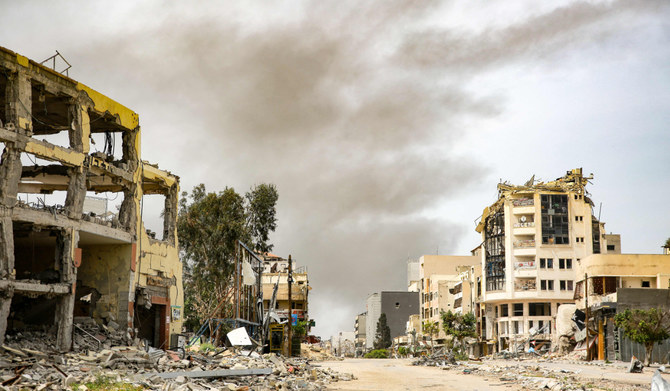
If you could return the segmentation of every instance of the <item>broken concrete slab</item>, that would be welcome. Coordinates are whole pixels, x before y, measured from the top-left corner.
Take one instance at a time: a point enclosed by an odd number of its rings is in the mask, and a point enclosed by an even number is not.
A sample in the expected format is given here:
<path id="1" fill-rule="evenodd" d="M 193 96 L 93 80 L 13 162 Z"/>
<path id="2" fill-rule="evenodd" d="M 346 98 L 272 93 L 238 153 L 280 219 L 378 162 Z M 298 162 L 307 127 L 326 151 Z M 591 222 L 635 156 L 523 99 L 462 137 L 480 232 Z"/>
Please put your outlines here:
<path id="1" fill-rule="evenodd" d="M 272 369 L 268 368 L 249 368 L 247 369 L 228 369 L 209 371 L 200 371 L 178 372 L 154 373 L 147 375 L 150 376 L 157 376 L 163 379 L 175 379 L 180 376 L 183 376 L 187 378 L 214 378 L 240 376 L 261 375 L 269 375 L 272 373 Z"/>

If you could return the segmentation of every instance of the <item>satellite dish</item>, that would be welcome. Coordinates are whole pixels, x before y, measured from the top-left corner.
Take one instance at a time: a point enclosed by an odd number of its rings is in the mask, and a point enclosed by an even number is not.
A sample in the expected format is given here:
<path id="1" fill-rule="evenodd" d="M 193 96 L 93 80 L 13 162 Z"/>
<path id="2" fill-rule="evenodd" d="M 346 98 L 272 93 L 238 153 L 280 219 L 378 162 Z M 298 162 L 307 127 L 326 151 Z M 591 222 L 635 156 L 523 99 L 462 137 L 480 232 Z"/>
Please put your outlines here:
<path id="1" fill-rule="evenodd" d="M 521 222 L 524 223 L 526 222 L 526 216 L 522 216 L 520 219 Z"/>

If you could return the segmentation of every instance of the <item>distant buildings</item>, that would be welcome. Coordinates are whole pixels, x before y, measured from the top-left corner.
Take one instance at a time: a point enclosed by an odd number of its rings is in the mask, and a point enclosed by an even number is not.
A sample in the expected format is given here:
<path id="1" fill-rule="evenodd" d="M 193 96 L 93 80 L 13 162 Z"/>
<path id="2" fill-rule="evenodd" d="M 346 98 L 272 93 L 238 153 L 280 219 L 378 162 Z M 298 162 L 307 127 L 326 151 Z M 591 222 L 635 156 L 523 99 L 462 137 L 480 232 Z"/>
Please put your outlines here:
<path id="1" fill-rule="evenodd" d="M 355 338 L 354 337 L 355 349 L 355 356 L 361 356 L 365 352 L 366 348 L 366 335 L 367 317 L 367 313 L 365 312 L 356 316 L 354 328 Z"/>
<path id="2" fill-rule="evenodd" d="M 577 308 L 584 311 L 588 306 L 590 329 L 599 331 L 590 337 L 591 357 L 629 360 L 633 354 L 642 355 L 644 349 L 625 340 L 613 324 L 614 314 L 621 309 L 654 307 L 670 309 L 670 239 L 663 245 L 664 255 L 636 254 L 621 254 L 621 237 L 617 234 L 606 234 L 603 222 L 595 216 L 586 186 L 593 176 L 585 177 L 580 169 L 573 169 L 554 181 L 542 182 L 532 179 L 522 185 L 513 185 L 506 182 L 498 184 L 498 199 L 484 210 L 476 228 L 483 240 L 468 256 L 450 256 L 428 255 L 407 262 L 407 290 L 419 294 L 419 309 L 406 317 L 404 335 L 399 335 L 395 327 L 392 333 L 396 344 L 416 346 L 432 337 L 424 334 L 421 326 L 429 322 L 438 322 L 440 331 L 434 343 L 440 346 L 447 337 L 442 330 L 440 313 L 446 311 L 463 314 L 472 313 L 477 320 L 476 339 L 468 341 L 471 354 L 488 354 L 503 350 L 527 350 L 532 340 L 538 349 L 556 349 L 558 340 L 557 321 L 560 305 L 571 304 L 561 309 L 561 331 Z M 383 292 L 370 295 L 367 300 L 366 349 L 372 348 L 377 320 L 382 312 L 389 314 L 389 302 L 399 302 L 390 297 L 385 301 L 384 294 L 401 292 Z M 657 352 L 670 353 L 670 342 Z M 579 343 L 586 339 L 586 331 L 576 336 Z"/>
<path id="3" fill-rule="evenodd" d="M 365 345 L 367 350 L 372 349 L 377 331 L 377 323 L 382 313 L 386 314 L 387 322 L 391 332 L 391 339 L 405 334 L 408 319 L 410 315 L 419 313 L 419 292 L 390 291 L 384 291 L 370 295 L 367 300 L 367 309 Z"/>

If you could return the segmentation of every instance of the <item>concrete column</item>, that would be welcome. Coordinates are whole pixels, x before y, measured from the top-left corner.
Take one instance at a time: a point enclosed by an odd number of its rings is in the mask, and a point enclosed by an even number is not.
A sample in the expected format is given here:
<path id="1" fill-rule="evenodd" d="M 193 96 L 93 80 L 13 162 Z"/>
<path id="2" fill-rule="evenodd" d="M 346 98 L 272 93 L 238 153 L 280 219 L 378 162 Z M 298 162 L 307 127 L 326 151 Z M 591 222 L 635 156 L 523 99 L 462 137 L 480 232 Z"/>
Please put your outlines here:
<path id="1" fill-rule="evenodd" d="M 75 252 L 79 239 L 79 233 L 73 229 L 66 229 L 58 232 L 56 240 L 57 244 L 56 249 L 56 256 L 57 264 L 60 268 L 61 276 L 61 282 L 71 284 L 72 288 L 69 294 L 61 296 L 58 301 L 56 309 L 55 322 L 58 326 L 56 347 L 61 351 L 70 351 L 72 344 L 73 315 L 77 273 L 77 269 L 74 264 Z"/>
<path id="2" fill-rule="evenodd" d="M 4 280 L 14 280 L 14 254 L 13 231 L 12 220 L 10 216 L 2 216 L 0 219 L 0 278 Z M 4 341 L 13 293 L 13 288 L 10 287 L 6 290 L 0 291 L 0 346 Z"/>
<path id="3" fill-rule="evenodd" d="M 69 169 L 69 181 L 65 203 L 65 209 L 69 218 L 79 220 L 81 219 L 83 210 L 83 205 L 86 194 L 87 187 L 86 184 L 86 179 L 87 169 L 84 167 L 75 167 Z"/>
<path id="4" fill-rule="evenodd" d="M 30 79 L 24 72 L 10 74 L 5 92 L 6 102 L 5 110 L 7 115 L 7 122 L 12 123 L 19 133 L 32 136 L 32 91 Z"/>
<path id="5" fill-rule="evenodd" d="M 132 234 L 136 233 L 139 203 L 139 189 L 138 184 L 134 183 L 123 189 L 124 197 L 119 212 L 119 220 L 122 227 Z"/>
<path id="6" fill-rule="evenodd" d="M 0 205 L 10 208 L 14 207 L 17 201 L 17 194 L 22 171 L 22 164 L 20 158 L 21 154 L 21 150 L 14 147 L 13 143 L 6 143 L 5 148 L 0 159 Z"/>
<path id="7" fill-rule="evenodd" d="M 165 197 L 164 216 L 164 231 L 163 240 L 174 245 L 175 243 L 177 224 L 178 189 L 178 185 L 175 183 L 168 192 Z"/>
<path id="8" fill-rule="evenodd" d="M 69 142 L 70 148 L 78 152 L 84 152 L 85 143 L 88 150 L 88 137 L 84 138 L 83 121 L 83 111 L 81 106 L 77 103 L 76 99 L 71 99 L 69 103 L 68 112 L 68 119 L 71 126 L 68 132 L 69 134 Z M 85 124 L 88 127 L 90 135 L 90 124 Z M 86 119 L 88 123 L 88 114 Z"/>

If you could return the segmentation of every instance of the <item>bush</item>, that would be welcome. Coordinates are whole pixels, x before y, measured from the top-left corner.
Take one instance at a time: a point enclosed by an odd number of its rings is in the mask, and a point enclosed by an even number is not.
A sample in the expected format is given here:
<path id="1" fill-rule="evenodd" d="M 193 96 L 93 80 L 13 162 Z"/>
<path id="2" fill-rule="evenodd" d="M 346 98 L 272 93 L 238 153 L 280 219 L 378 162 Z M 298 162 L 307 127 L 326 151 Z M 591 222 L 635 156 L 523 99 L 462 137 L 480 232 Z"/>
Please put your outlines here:
<path id="1" fill-rule="evenodd" d="M 365 354 L 364 358 L 388 358 L 389 355 L 387 350 L 385 349 L 377 349 Z"/>
<path id="2" fill-rule="evenodd" d="M 465 361 L 469 360 L 469 358 L 468 354 L 459 351 L 459 352 L 454 353 L 454 359 L 458 361 Z"/>
<path id="3" fill-rule="evenodd" d="M 398 353 L 402 356 L 407 356 L 409 353 L 410 352 L 408 348 L 403 346 L 402 346 L 398 348 Z"/>
<path id="4" fill-rule="evenodd" d="M 207 342 L 200 344 L 199 351 L 202 352 L 206 352 L 215 350 L 215 346 L 211 343 Z"/>

